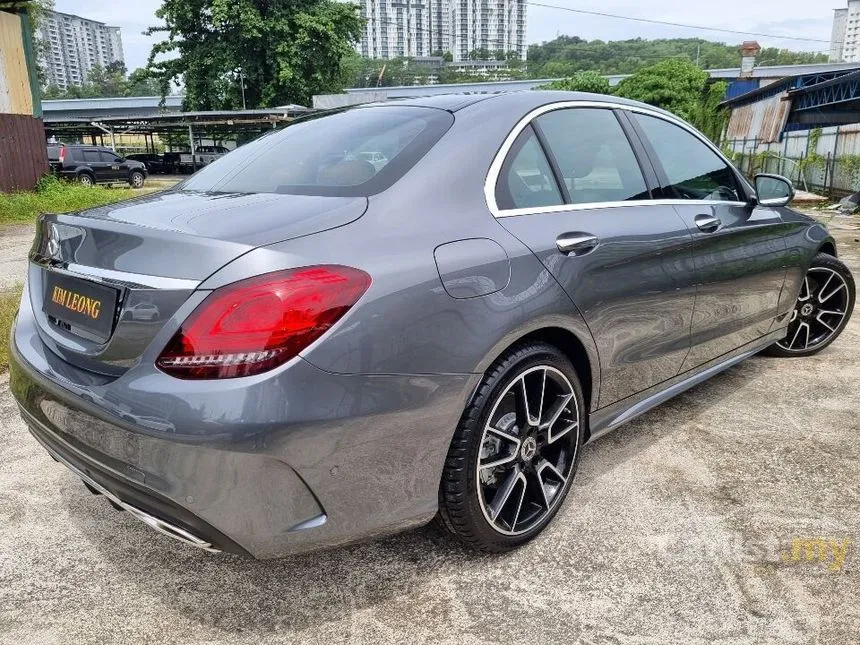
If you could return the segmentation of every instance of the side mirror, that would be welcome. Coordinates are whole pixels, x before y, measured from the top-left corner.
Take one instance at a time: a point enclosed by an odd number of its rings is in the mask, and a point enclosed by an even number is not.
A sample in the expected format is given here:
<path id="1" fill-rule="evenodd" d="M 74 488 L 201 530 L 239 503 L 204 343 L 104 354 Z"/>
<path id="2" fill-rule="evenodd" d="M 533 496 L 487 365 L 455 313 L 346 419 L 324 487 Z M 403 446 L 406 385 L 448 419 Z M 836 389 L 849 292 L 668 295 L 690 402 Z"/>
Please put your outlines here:
<path id="1" fill-rule="evenodd" d="M 767 207 L 783 207 L 788 205 L 793 200 L 795 193 L 792 183 L 786 178 L 779 175 L 765 174 L 760 174 L 755 177 L 755 186 L 758 204 Z"/>

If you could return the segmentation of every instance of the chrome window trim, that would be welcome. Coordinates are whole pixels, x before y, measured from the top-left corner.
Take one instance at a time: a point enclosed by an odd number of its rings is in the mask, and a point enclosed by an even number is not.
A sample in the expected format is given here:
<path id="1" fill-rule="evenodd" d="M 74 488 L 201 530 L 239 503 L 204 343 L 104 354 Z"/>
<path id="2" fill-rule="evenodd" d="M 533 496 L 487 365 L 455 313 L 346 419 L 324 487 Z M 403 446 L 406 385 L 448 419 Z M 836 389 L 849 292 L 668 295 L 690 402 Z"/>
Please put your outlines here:
<path id="1" fill-rule="evenodd" d="M 525 215 L 640 206 L 681 205 L 716 205 L 747 206 L 746 202 L 739 201 L 666 199 L 613 202 L 596 202 L 576 204 L 564 204 L 536 208 L 500 209 L 496 203 L 495 190 L 502 167 L 514 142 L 521 132 L 536 118 L 551 111 L 572 108 L 583 108 L 623 110 L 658 118 L 680 127 L 690 133 L 710 149 L 731 169 L 732 165 L 714 144 L 691 126 L 678 118 L 647 107 L 627 105 L 601 101 L 575 100 L 552 103 L 533 109 L 517 123 L 507 136 L 496 154 L 488 171 L 484 186 L 485 199 L 490 212 L 497 218 L 512 217 Z"/>
<path id="2" fill-rule="evenodd" d="M 563 204 L 558 206 L 501 210 L 493 213 L 496 218 L 504 218 L 535 214 L 570 212 L 643 206 L 695 205 L 710 206 L 716 205 L 742 207 L 749 205 L 745 202 L 711 200 L 655 199 L 655 200 L 646 200 L 615 202 L 599 202 L 576 204 Z"/>

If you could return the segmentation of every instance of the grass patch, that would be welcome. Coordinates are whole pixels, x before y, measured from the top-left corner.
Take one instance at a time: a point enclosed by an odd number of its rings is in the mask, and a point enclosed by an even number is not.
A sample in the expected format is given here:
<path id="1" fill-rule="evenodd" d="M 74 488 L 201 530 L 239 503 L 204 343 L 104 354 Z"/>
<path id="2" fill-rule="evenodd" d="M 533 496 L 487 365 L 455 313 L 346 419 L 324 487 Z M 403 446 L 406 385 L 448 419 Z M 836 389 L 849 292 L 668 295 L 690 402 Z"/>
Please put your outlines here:
<path id="1" fill-rule="evenodd" d="M 134 189 L 123 187 L 118 188 L 101 186 L 85 187 L 79 184 L 61 180 L 52 176 L 47 176 L 41 180 L 35 191 L 24 191 L 5 194 L 0 193 L 0 225 L 13 224 L 32 223 L 40 213 L 67 213 L 100 206 L 121 201 L 160 190 L 163 186 Z"/>
<path id="2" fill-rule="evenodd" d="M 10 291 L 0 291 L 0 374 L 8 369 L 9 351 L 9 339 L 12 322 L 17 311 L 21 295 L 22 286 L 19 286 Z"/>

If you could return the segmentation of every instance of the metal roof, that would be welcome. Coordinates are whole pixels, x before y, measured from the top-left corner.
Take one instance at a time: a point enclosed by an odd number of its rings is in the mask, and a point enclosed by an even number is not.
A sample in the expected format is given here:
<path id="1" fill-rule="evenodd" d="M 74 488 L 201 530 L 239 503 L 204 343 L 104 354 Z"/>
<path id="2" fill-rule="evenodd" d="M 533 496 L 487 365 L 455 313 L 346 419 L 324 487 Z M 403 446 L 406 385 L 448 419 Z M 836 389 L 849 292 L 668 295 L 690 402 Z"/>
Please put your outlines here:
<path id="1" fill-rule="evenodd" d="M 72 111 L 139 108 L 149 108 L 160 109 L 162 100 L 160 96 L 150 96 L 146 97 L 122 97 L 100 98 L 66 99 L 42 99 L 43 109 L 47 113 L 60 111 Z M 169 95 L 164 98 L 164 107 L 168 109 L 180 109 L 185 97 L 184 95 Z"/>

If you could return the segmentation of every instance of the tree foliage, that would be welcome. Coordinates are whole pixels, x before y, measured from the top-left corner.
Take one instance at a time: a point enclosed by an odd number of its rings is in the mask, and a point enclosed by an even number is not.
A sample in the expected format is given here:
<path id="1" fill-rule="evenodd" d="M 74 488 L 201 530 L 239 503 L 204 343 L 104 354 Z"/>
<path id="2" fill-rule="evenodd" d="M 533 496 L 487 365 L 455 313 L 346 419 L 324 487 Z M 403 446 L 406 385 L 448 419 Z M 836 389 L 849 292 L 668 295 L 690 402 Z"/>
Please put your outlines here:
<path id="1" fill-rule="evenodd" d="M 353 43 L 360 37 L 362 24 L 357 5 L 326 0 L 165 0 L 155 14 L 164 24 L 148 29 L 147 34 L 162 33 L 167 37 L 153 47 L 149 60 L 149 69 L 166 93 L 171 83 L 184 83 L 187 109 L 234 109 L 242 106 L 239 69 L 244 77 L 247 108 L 269 107 L 292 103 L 309 104 L 313 94 L 342 90 L 342 60 L 351 53 Z"/>
<path id="2" fill-rule="evenodd" d="M 677 59 L 668 59 L 644 68 L 622 81 L 616 88 L 616 95 L 650 104 L 667 110 L 687 120 L 692 120 L 696 114 L 710 75 L 690 61 Z"/>
<path id="3" fill-rule="evenodd" d="M 550 83 L 541 88 L 544 89 L 585 92 L 600 94 L 611 94 L 612 90 L 609 82 L 605 77 L 594 71 L 581 71 L 568 78 Z"/>
<path id="4" fill-rule="evenodd" d="M 129 96 L 158 96 L 160 92 L 160 84 L 154 79 L 150 77 L 145 69 L 137 69 L 127 76 L 125 65 L 120 61 L 114 61 L 105 67 L 95 66 L 89 72 L 87 82 L 79 86 L 71 86 L 65 92 L 55 85 L 48 85 L 43 92 L 43 99 L 70 99 L 116 97 Z"/>
<path id="5" fill-rule="evenodd" d="M 622 81 L 617 87 L 611 88 L 607 79 L 595 72 L 578 72 L 569 78 L 551 83 L 541 88 L 574 91 L 583 91 L 614 95 L 639 101 L 667 110 L 690 122 L 714 141 L 718 141 L 726 124 L 727 111 L 719 106 L 726 94 L 727 85 L 725 81 L 712 82 L 706 72 L 687 60 L 668 59 L 644 68 Z"/>
<path id="6" fill-rule="evenodd" d="M 605 74 L 629 74 L 665 58 L 683 58 L 698 62 L 700 67 L 707 69 L 739 67 L 741 55 L 737 46 L 694 38 L 645 40 L 640 38 L 620 41 L 585 40 L 575 36 L 561 36 L 551 41 L 532 45 L 528 49 L 529 76 L 535 78 L 568 77 L 581 70 L 589 70 Z M 757 58 L 758 64 L 764 65 L 818 63 L 827 61 L 827 55 L 809 52 L 794 52 L 789 50 L 773 48 L 763 48 Z"/>

